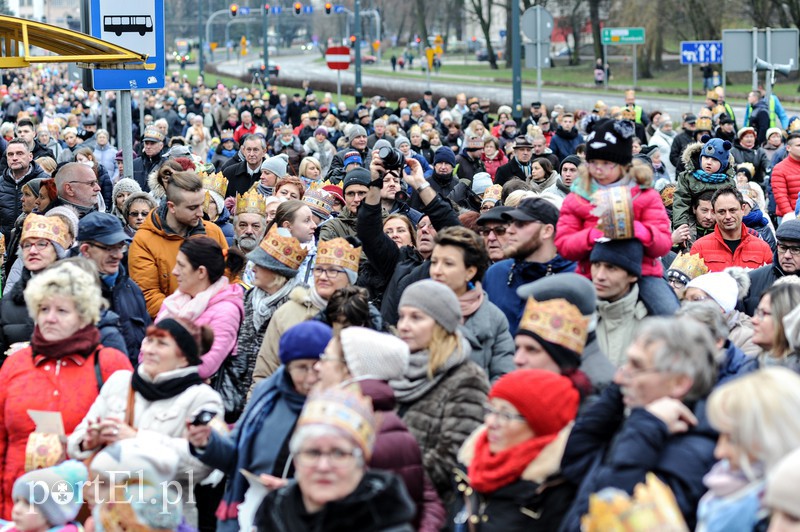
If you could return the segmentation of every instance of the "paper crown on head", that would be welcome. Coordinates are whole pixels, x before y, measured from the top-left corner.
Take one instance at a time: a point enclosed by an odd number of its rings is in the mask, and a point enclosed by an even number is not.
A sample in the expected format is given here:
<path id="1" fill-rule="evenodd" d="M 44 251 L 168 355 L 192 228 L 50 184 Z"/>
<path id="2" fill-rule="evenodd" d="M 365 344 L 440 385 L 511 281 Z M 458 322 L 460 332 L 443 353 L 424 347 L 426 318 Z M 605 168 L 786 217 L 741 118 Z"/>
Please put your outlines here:
<path id="1" fill-rule="evenodd" d="M 690 281 L 701 275 L 708 274 L 709 270 L 701 256 L 697 254 L 681 253 L 674 260 L 670 266 L 667 273 L 668 278 L 675 277 L 687 284 Z"/>
<path id="2" fill-rule="evenodd" d="M 65 249 L 69 247 L 70 242 L 69 229 L 66 224 L 60 217 L 56 216 L 47 217 L 33 213 L 26 216 L 22 232 L 20 242 L 30 238 L 43 238 L 59 245 Z"/>
<path id="3" fill-rule="evenodd" d="M 266 216 L 266 198 L 257 192 L 255 188 L 252 188 L 244 194 L 236 193 L 236 214 L 242 214 L 247 213 L 258 214 L 262 216 Z"/>
<path id="4" fill-rule="evenodd" d="M 361 394 L 358 386 L 352 385 L 346 388 L 331 388 L 318 393 L 313 393 L 307 400 L 297 422 L 298 427 L 310 425 L 320 425 L 331 426 L 344 432 L 360 447 L 366 460 L 370 459 L 375 441 L 375 420 L 371 400 Z"/>
<path id="5" fill-rule="evenodd" d="M 301 266 L 308 252 L 304 249 L 296 238 L 289 236 L 282 236 L 279 232 L 277 226 L 273 226 L 268 233 L 260 243 L 260 248 L 283 265 L 295 270 Z"/>
<path id="6" fill-rule="evenodd" d="M 578 308 L 563 298 L 552 299 L 545 301 L 538 301 L 533 298 L 528 298 L 518 329 L 532 332 L 549 342 L 556 344 L 579 354 L 583 352 L 588 334 L 588 328 L 589 318 L 583 316 Z"/>
<path id="7" fill-rule="evenodd" d="M 351 271 L 358 272 L 361 251 L 361 247 L 356 248 L 343 238 L 336 238 L 331 240 L 319 242 L 317 250 L 316 264 L 328 264 L 342 267 Z"/>
<path id="8" fill-rule="evenodd" d="M 202 176 L 202 184 L 203 188 L 211 192 L 214 192 L 223 198 L 224 198 L 228 187 L 228 179 L 224 177 L 220 171 L 216 173 Z"/>
<path id="9" fill-rule="evenodd" d="M 321 218 L 326 219 L 330 217 L 333 212 L 335 201 L 334 197 L 326 191 L 315 187 L 312 185 L 303 197 L 302 201 L 308 205 L 312 212 Z"/>
<path id="10" fill-rule="evenodd" d="M 492 201 L 496 203 L 501 200 L 502 194 L 502 185 L 496 184 L 488 187 L 485 191 L 482 200 L 482 204 L 488 201 Z"/>
<path id="11" fill-rule="evenodd" d="M 698 117 L 696 123 L 696 131 L 712 131 L 712 123 L 711 118 L 707 117 Z"/>

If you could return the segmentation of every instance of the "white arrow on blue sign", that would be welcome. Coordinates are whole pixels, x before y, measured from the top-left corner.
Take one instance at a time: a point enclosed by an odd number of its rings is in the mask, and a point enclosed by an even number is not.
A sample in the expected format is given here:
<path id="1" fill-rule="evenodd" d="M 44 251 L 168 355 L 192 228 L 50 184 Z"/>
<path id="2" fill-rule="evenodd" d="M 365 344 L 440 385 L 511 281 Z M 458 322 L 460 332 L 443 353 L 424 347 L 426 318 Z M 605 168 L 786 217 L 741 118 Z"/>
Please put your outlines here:
<path id="1" fill-rule="evenodd" d="M 723 53 L 723 48 L 722 41 L 681 41 L 681 54 L 680 56 L 682 64 L 715 63 L 722 63 Z"/>
<path id="2" fill-rule="evenodd" d="M 275 15 L 281 14 L 282 10 L 282 7 L 280 6 L 273 6 L 271 9 L 272 14 L 277 14 Z"/>
<path id="3" fill-rule="evenodd" d="M 245 6 L 241 6 L 243 7 L 240 7 L 240 13 L 243 15 L 249 15 L 250 13 L 250 7 Z"/>

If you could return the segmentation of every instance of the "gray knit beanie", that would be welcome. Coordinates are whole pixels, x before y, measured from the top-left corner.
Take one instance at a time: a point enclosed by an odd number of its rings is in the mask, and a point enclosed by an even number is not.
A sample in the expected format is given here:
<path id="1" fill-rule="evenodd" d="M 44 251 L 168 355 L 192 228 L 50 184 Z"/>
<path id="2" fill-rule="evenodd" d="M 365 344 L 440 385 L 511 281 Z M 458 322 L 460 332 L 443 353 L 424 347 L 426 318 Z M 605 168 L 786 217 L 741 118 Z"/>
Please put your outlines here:
<path id="1" fill-rule="evenodd" d="M 112 198 L 116 199 L 117 194 L 122 193 L 128 193 L 132 194 L 134 193 L 143 192 L 138 182 L 133 179 L 129 178 L 122 178 L 114 185 L 112 194 Z"/>
<path id="2" fill-rule="evenodd" d="M 446 285 L 429 279 L 410 284 L 402 294 L 398 307 L 409 306 L 423 311 L 435 320 L 449 333 L 455 333 L 462 319 L 461 306 L 455 293 Z"/>
<path id="3" fill-rule="evenodd" d="M 401 378 L 404 374 L 409 363 L 409 347 L 404 341 L 394 336 L 363 327 L 352 326 L 342 329 L 340 337 L 344 358 L 350 373 L 354 378 L 370 378 L 387 381 Z"/>
<path id="4" fill-rule="evenodd" d="M 279 179 L 284 177 L 287 174 L 288 158 L 285 154 L 279 154 L 264 161 L 261 166 L 261 171 L 266 170 L 271 172 L 276 175 Z"/>

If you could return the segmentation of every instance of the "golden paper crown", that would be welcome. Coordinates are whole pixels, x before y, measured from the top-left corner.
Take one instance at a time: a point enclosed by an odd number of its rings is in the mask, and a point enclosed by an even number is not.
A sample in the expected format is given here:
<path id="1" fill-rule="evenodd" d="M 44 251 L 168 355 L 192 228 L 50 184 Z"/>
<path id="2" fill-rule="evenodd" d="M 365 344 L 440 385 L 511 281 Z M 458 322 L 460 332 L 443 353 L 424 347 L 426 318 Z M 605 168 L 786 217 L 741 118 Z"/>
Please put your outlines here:
<path id="1" fill-rule="evenodd" d="M 714 101 L 718 101 L 719 97 L 715 90 L 708 90 L 706 96 L 706 98 Z"/>
<path id="2" fill-rule="evenodd" d="M 696 130 L 701 131 L 712 131 L 712 120 L 708 117 L 699 117 L 696 121 Z"/>
<path id="3" fill-rule="evenodd" d="M 625 120 L 635 120 L 636 115 L 634 110 L 630 108 L 625 108 L 621 110 L 622 118 Z"/>
<path id="4" fill-rule="evenodd" d="M 580 355 L 583 351 L 588 334 L 588 327 L 589 319 L 583 316 L 578 308 L 563 298 L 553 299 L 541 302 L 530 297 L 525 307 L 518 329 L 532 332 L 549 342 L 559 345 Z"/>
<path id="5" fill-rule="evenodd" d="M 361 251 L 361 247 L 355 248 L 346 240 L 340 237 L 327 241 L 319 242 L 317 250 L 316 264 L 328 264 L 342 267 L 354 272 L 358 272 Z"/>
<path id="6" fill-rule="evenodd" d="M 683 274 L 691 280 L 701 275 L 708 273 L 709 270 L 701 256 L 697 254 L 681 253 L 674 260 L 668 270 L 675 270 Z"/>
<path id="7" fill-rule="evenodd" d="M 33 213 L 26 215 L 20 240 L 21 242 L 30 238 L 40 238 L 49 240 L 54 243 L 59 244 L 62 248 L 67 249 L 70 244 L 70 231 L 66 224 L 60 217 L 56 216 L 47 217 Z"/>
<path id="8" fill-rule="evenodd" d="M 266 198 L 258 193 L 253 187 L 241 196 L 237 191 L 236 198 L 236 214 L 251 213 L 266 216 Z"/>
<path id="9" fill-rule="evenodd" d="M 260 248 L 280 263 L 291 269 L 296 270 L 301 266 L 306 257 L 308 251 L 302 247 L 300 243 L 296 238 L 289 236 L 287 237 L 280 234 L 277 227 L 273 225 L 269 232 L 260 243 Z"/>
<path id="10" fill-rule="evenodd" d="M 364 397 L 356 385 L 352 385 L 346 388 L 332 388 L 311 395 L 306 402 L 297 422 L 298 426 L 317 424 L 335 427 L 343 431 L 356 442 L 364 453 L 366 460 L 370 458 L 375 440 L 375 419 L 371 401 L 368 397 Z"/>
<path id="11" fill-rule="evenodd" d="M 502 185 L 496 184 L 488 187 L 485 191 L 482 199 L 482 203 L 488 201 L 492 201 L 497 202 L 501 199 L 502 193 Z"/>
<path id="12" fill-rule="evenodd" d="M 0 255 L 5 255 L 5 239 L 4 235 L 0 234 Z"/>
<path id="13" fill-rule="evenodd" d="M 202 182 L 203 188 L 209 191 L 214 192 L 224 199 L 228 186 L 228 181 L 220 171 L 214 174 L 202 176 Z"/>

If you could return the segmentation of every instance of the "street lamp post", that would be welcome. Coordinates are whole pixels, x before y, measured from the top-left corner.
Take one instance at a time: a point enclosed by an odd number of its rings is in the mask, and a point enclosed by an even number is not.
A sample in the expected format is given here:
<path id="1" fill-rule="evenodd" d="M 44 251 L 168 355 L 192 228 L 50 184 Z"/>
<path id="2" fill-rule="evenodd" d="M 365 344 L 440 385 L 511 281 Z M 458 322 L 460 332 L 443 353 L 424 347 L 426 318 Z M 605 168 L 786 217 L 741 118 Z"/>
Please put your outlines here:
<path id="1" fill-rule="evenodd" d="M 354 7 L 354 34 L 356 39 L 355 46 L 355 101 L 357 105 L 362 103 L 361 51 L 361 39 L 362 41 L 361 26 L 360 11 L 361 7 L 360 0 L 355 0 Z"/>

